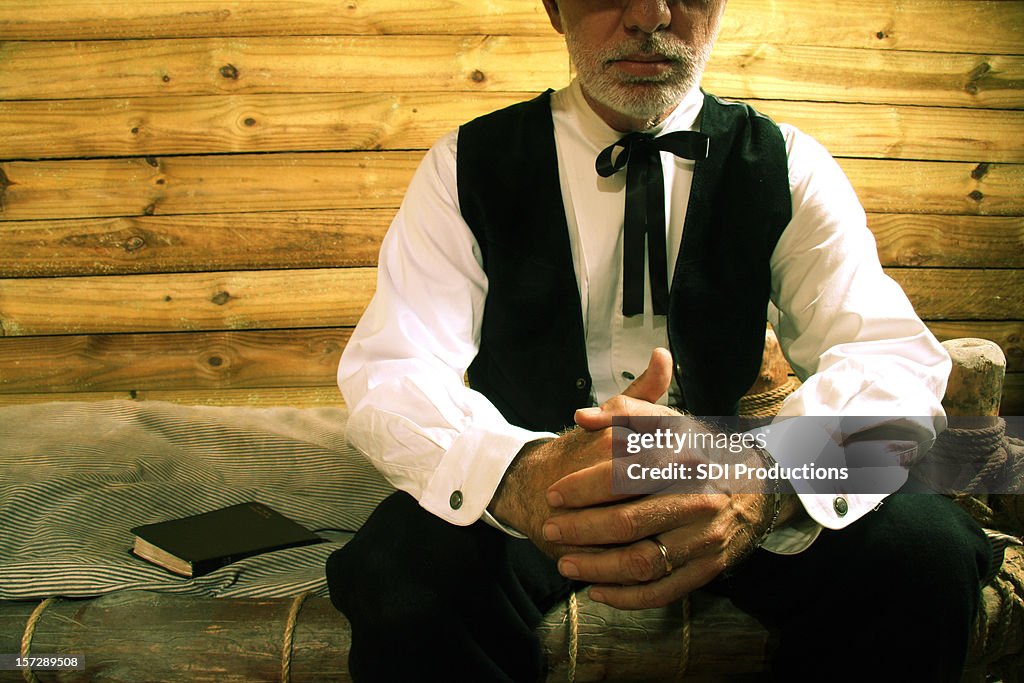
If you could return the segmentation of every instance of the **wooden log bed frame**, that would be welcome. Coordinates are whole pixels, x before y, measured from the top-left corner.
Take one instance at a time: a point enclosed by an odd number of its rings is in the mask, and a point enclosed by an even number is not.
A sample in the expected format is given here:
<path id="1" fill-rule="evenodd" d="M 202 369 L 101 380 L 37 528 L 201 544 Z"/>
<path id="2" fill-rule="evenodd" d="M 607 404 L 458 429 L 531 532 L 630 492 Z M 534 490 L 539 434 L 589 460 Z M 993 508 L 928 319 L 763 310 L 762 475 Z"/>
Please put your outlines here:
<path id="1" fill-rule="evenodd" d="M 52 592 L 28 599 L 0 601 L 0 652 L 81 654 L 85 667 L 76 671 L 36 672 L 31 680 L 88 681 L 349 681 L 345 664 L 349 641 L 347 623 L 326 598 L 322 581 L 285 587 L 270 597 L 213 597 L 183 591 L 192 581 L 176 577 L 151 588 L 110 590 L 96 596 L 62 596 L 59 581 L 42 584 Z M 669 681 L 757 680 L 772 649 L 773 634 L 725 599 L 699 591 L 680 602 L 661 609 L 624 612 L 593 602 L 580 592 L 549 614 L 539 629 L 550 661 L 549 681 Z M 993 673 L 1008 681 L 1024 675 L 1024 553 L 1019 545 L 1009 545 L 1001 572 L 985 587 L 965 681 L 981 681 Z M 1003 424 L 995 413 L 1005 361 L 997 346 L 985 340 L 965 339 L 945 343 L 956 361 L 945 403 L 950 416 L 973 416 L 971 428 L 979 430 Z M 984 524 L 1019 538 L 1024 515 L 1019 495 L 964 496 L 964 506 Z M 774 390 L 792 384 L 769 327 L 762 375 L 743 405 L 764 408 L 764 396 L 775 394 L 775 408 L 785 393 Z M 389 487 L 350 476 L 352 518 L 328 523 L 354 530 Z M 37 404 L 35 414 L 72 422 L 56 438 L 88 428 L 73 421 L 75 403 Z M 222 407 L 202 409 L 202 421 L 222 420 L 234 430 L 239 413 L 256 412 L 261 420 L 269 419 L 265 409 Z M 130 544 L 129 523 L 152 520 L 149 510 L 137 510 L 115 530 L 126 553 Z M 204 428 L 199 419 L 188 426 L 189 408 L 174 407 L 178 428 L 188 432 Z M 0 409 L 0 437 L 26 429 L 5 419 L 16 408 Z M 343 411 L 327 414 L 321 409 L 306 409 L 336 422 L 336 444 L 343 442 Z M 33 587 L 31 573 L 23 569 L 0 584 L 10 592 L 19 579 Z M 1016 443 L 1016 478 L 1024 480 L 1024 441 Z M 28 486 L 32 473 L 7 484 L 7 499 L 19 485 Z M 244 572 L 221 584 L 229 587 L 247 582 Z M 152 422 L 160 403 L 142 404 Z M 17 680 L 22 673 L 0 672 L 0 680 Z M 297 485 L 295 494 L 302 504 L 306 488 Z M 339 462 L 355 454 L 336 450 Z M 323 555 L 313 560 L 316 575 Z M 148 444 L 132 443 L 145 453 Z M 90 402 L 85 410 L 104 405 Z M 258 585 L 246 590 L 258 595 Z M 49 561 L 61 563 L 57 553 Z"/>

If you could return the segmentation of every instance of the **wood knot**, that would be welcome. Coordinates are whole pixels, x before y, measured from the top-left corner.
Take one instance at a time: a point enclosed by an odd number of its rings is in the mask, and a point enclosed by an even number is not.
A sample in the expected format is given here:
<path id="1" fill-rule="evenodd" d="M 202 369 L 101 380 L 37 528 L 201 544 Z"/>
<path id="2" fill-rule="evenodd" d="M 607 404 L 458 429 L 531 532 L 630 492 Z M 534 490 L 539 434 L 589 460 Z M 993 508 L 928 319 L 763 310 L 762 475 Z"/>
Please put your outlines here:
<path id="1" fill-rule="evenodd" d="M 166 75 L 163 75 L 161 80 L 165 83 L 170 82 L 171 78 L 169 75 L 165 74 Z"/>
<path id="2" fill-rule="evenodd" d="M 131 253 L 139 250 L 146 246 L 145 238 L 136 235 L 127 239 L 124 244 L 125 251 Z"/>
<path id="3" fill-rule="evenodd" d="M 245 126 L 250 127 L 255 126 L 256 122 L 255 118 L 251 117 L 246 117 L 243 122 Z"/>
<path id="4" fill-rule="evenodd" d="M 159 167 L 159 162 L 155 157 L 151 156 L 145 156 L 145 162 L 152 167 L 157 168 Z"/>
<path id="5" fill-rule="evenodd" d="M 218 306 L 226 304 L 231 298 L 230 294 L 225 291 L 220 291 L 211 298 L 211 302 Z"/>
<path id="6" fill-rule="evenodd" d="M 239 78 L 239 72 L 237 68 L 233 65 L 229 63 L 219 68 L 219 72 L 221 76 L 227 79 L 236 80 Z"/>
<path id="7" fill-rule="evenodd" d="M 481 70 L 477 69 L 472 72 L 470 76 L 471 80 L 477 83 L 481 83 L 486 80 L 486 76 Z"/>
<path id="8" fill-rule="evenodd" d="M 223 364 L 223 360 L 220 356 L 214 355 L 209 357 L 207 363 L 212 367 L 219 367 Z"/>
<path id="9" fill-rule="evenodd" d="M 986 77 L 992 70 L 991 65 L 987 62 L 982 62 L 969 73 L 967 82 L 964 87 L 965 92 L 972 95 L 977 95 L 981 90 L 981 86 L 980 81 Z"/>
<path id="10" fill-rule="evenodd" d="M 977 202 L 984 200 L 984 195 L 981 191 L 977 190 L 972 190 L 968 195 L 969 198 Z"/>
<path id="11" fill-rule="evenodd" d="M 970 175 L 972 179 L 981 180 L 988 172 L 990 170 L 991 164 L 987 162 L 983 162 L 978 164 L 976 168 L 972 170 Z"/>

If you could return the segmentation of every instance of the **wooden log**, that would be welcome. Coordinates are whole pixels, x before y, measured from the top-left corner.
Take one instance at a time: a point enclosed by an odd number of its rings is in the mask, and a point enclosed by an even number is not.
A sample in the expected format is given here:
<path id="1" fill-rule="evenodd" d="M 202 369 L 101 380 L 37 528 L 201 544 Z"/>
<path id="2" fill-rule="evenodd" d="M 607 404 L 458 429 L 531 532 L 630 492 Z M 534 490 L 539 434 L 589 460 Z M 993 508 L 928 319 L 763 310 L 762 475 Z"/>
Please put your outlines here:
<path id="1" fill-rule="evenodd" d="M 345 406 L 344 401 L 337 386 L 271 388 L 233 389 L 134 390 L 127 391 L 0 394 L 0 405 L 20 405 L 32 403 L 76 401 L 139 400 L 163 401 L 187 405 L 267 407 L 281 406 L 306 407 Z"/>
<path id="2" fill-rule="evenodd" d="M 945 269 L 923 268 L 890 268 L 885 271 L 902 287 L 920 317 L 927 320 L 1024 320 L 1024 271 L 1015 269 Z"/>
<path id="3" fill-rule="evenodd" d="M 1018 416 L 1024 415 L 1024 372 L 1017 372 L 1007 374 L 1004 380 L 1004 390 L 1001 411 L 1003 415 Z"/>
<path id="4" fill-rule="evenodd" d="M 781 349 L 776 334 L 770 324 L 766 326 L 764 348 L 761 367 L 757 378 L 747 393 L 748 395 L 767 392 L 778 388 L 786 383 L 792 370 Z"/>
<path id="5" fill-rule="evenodd" d="M 48 605 L 40 616 L 31 643 L 31 651 L 84 654 L 85 669 L 60 674 L 64 683 L 84 681 L 280 681 L 286 618 L 293 601 L 289 599 L 214 599 L 128 591 L 86 600 L 59 600 Z M 593 602 L 579 594 L 577 681 L 673 681 L 683 662 L 682 606 L 625 613 Z M 691 673 L 722 676 L 762 668 L 767 634 L 755 620 L 739 612 L 723 598 L 707 595 L 694 600 L 689 616 L 691 631 L 688 662 Z M 292 683 L 348 680 L 346 660 L 350 642 L 347 621 L 325 598 L 310 597 L 301 604 L 292 641 L 290 668 Z M 548 680 L 564 681 L 567 656 L 565 605 L 554 610 L 537 630 L 552 662 Z M 4 602 L 0 604 L 0 652 L 18 652 L 25 623 L 36 604 Z"/>
<path id="6" fill-rule="evenodd" d="M 340 210 L 194 215 L 0 222 L 0 243 L 18 258 L 0 258 L 0 277 L 39 277 L 162 273 L 200 271 L 375 266 L 382 238 L 394 215 L 394 209 Z"/>
<path id="7" fill-rule="evenodd" d="M 0 280 L 0 337 L 54 334 L 86 334 L 274 328 L 335 327 L 354 326 L 366 307 L 375 288 L 375 268 L 343 268 L 329 269 L 195 273 L 185 277 L 178 274 L 101 277 Z"/>
<path id="8" fill-rule="evenodd" d="M 1024 161 L 1024 112 L 996 111 L 944 107 L 900 106 L 759 100 L 749 100 L 750 104 L 777 121 L 791 124 L 812 135 L 835 156 L 922 160 L 1010 162 L 1017 163 Z"/>
<path id="9" fill-rule="evenodd" d="M 741 37 L 752 42 L 784 43 L 910 50 L 926 52 L 966 52 L 1019 54 L 1021 43 L 1019 27 L 1024 24 L 1024 4 L 1017 2 L 975 2 L 971 0 L 932 0 L 907 3 L 896 0 L 874 0 L 870 2 L 824 4 L 806 0 L 765 3 L 758 0 L 732 0 L 728 6 L 722 30 L 723 35 Z M 974 42 L 964 33 L 975 32 L 988 34 Z"/>
<path id="10" fill-rule="evenodd" d="M 291 151 L 322 151 L 402 149 L 426 149 L 446 132 L 480 115 L 536 95 L 532 92 L 522 93 L 486 92 L 465 94 L 408 92 L 404 93 L 291 94 L 188 96 L 0 102 L 0 158 L 43 158 Z"/>
<path id="11" fill-rule="evenodd" d="M 0 207 L 0 219 L 21 219 L 156 215 L 365 208 L 397 208 L 422 153 L 393 152 L 348 154 L 315 153 L 114 159 L 0 163 Z"/>
<path id="12" fill-rule="evenodd" d="M 94 334 L 274 328 L 339 327 L 355 325 L 368 303 L 375 287 L 375 269 L 369 268 L 317 269 L 48 278 L 0 279 L 0 330 L 8 337 L 62 334 Z M 907 294 L 921 318 L 932 320 L 1018 320 L 1024 317 L 1024 270 L 896 269 L 890 272 Z"/>
<path id="13" fill-rule="evenodd" d="M 999 346 L 989 340 L 974 338 L 962 338 L 942 342 L 943 346 L 951 356 L 953 364 L 942 405 L 950 417 L 967 418 L 991 418 L 972 422 L 980 427 L 994 422 L 999 411 L 1006 366 L 1005 356 Z"/>
<path id="14" fill-rule="evenodd" d="M 1013 216 L 947 216 L 920 214 L 896 214 L 870 213 L 867 221 L 875 237 L 881 262 L 885 266 L 971 267 L 1024 268 L 1024 218 Z"/>
<path id="15" fill-rule="evenodd" d="M 117 159 L 0 162 L 0 220 L 23 220 L 181 214 L 397 207 L 422 153 L 415 152 L 347 153 L 304 153 L 256 154 Z M 866 159 L 839 159 L 840 165 L 848 176 L 866 209 L 871 212 L 1024 216 L 1024 164 L 988 164 L 897 161 Z"/>
<path id="16" fill-rule="evenodd" d="M 4 44 L 4 58 L 0 65 L 0 99 L 106 98 L 239 93 L 309 93 L 437 91 L 448 92 L 515 91 L 531 92 L 569 82 L 568 59 L 563 39 L 553 32 L 545 37 L 473 36 L 436 36 L 312 37 L 146 40 L 75 42 L 11 42 Z"/>
<path id="17" fill-rule="evenodd" d="M 338 362 L 352 331 L 347 328 L 333 329 L 265 330 L 160 334 L 68 335 L 45 337 L 11 337 L 0 340 L 0 394 L 43 392 L 112 392 L 178 390 L 284 388 L 335 386 Z"/>
<path id="18" fill-rule="evenodd" d="M 4 59 L 0 64 L 0 100 L 95 99 L 238 94 L 263 94 L 452 92 L 531 92 L 567 84 L 571 72 L 562 38 L 553 32 L 537 37 L 406 35 L 402 36 L 314 37 L 302 36 L 72 42 L 11 42 L 4 44 Z M 721 41 L 716 47 L 702 82 L 711 91 L 726 97 L 773 100 L 778 99 L 961 107 L 1020 108 L 1024 102 L 1018 83 L 1024 75 L 1024 57 L 965 54 L 939 55 L 928 53 Z"/>
<path id="19" fill-rule="evenodd" d="M 349 680 L 346 664 L 350 643 L 348 623 L 326 598 L 310 597 L 299 603 L 291 639 L 285 640 L 288 615 L 296 605 L 295 599 L 215 599 L 126 590 L 86 600 L 55 600 L 42 607 L 30 643 L 29 654 L 46 652 L 83 655 L 85 669 L 60 673 L 59 680 L 68 683 L 84 681 L 281 681 L 285 649 L 289 654 L 290 682 Z M 691 595 L 688 608 L 681 602 L 659 609 L 626 612 L 591 602 L 584 592 L 578 593 L 578 615 L 574 620 L 566 603 L 555 607 L 537 629 L 549 662 L 548 681 L 704 681 L 739 680 L 765 670 L 766 659 L 773 646 L 770 633 L 724 598 L 697 591 Z M 967 665 L 975 670 L 1021 653 L 1022 614 L 1015 607 L 1004 605 L 1007 598 L 992 584 L 984 587 Z M 0 652 L 19 653 L 26 624 L 38 602 L 0 602 Z M 1018 585 L 1022 566 L 1021 549 L 1010 547 L 1004 572 L 1016 572 Z M 576 664 L 569 677 L 570 629 L 577 633 Z"/>
<path id="20" fill-rule="evenodd" d="M 424 149 L 465 121 L 535 95 L 531 93 L 488 92 L 455 97 L 448 93 L 367 93 L 304 95 L 240 95 L 7 101 L 0 103 L 0 158 L 50 158 L 253 152 Z M 1024 162 L 1024 112 L 926 107 L 750 100 L 750 104 L 781 122 L 793 124 L 822 142 L 834 156 L 954 161 Z"/>
<path id="21" fill-rule="evenodd" d="M 395 212 L 391 209 L 357 209 L 351 210 L 291 211 L 239 214 L 219 214 L 18 221 L 0 221 L 0 241 L 16 258 L 0 258 L 0 277 L 43 277 L 81 275 L 326 267 L 375 265 L 380 242 Z M 1024 217 L 955 216 L 873 213 L 868 216 L 883 265 L 982 268 L 1024 268 Z M 992 337 L 988 334 L 968 333 L 946 335 Z"/>
<path id="22" fill-rule="evenodd" d="M 937 54 L 933 52 L 907 52 L 807 46 L 793 43 L 775 44 L 720 41 L 715 47 L 702 84 L 716 94 L 744 99 L 778 99 L 965 107 L 1019 108 L 1022 94 L 1018 85 L 1024 61 L 1020 55 Z"/>
<path id="23" fill-rule="evenodd" d="M 862 204 L 867 211 L 890 213 L 909 213 L 1024 216 L 1024 203 L 1020 191 L 1024 184 L 1024 165 L 944 163 L 858 159 L 838 159 L 840 165 L 850 180 Z"/>
<path id="24" fill-rule="evenodd" d="M 0 7 L 0 40 L 75 40 L 133 38 L 302 35 L 352 35 L 437 33 L 456 34 L 550 35 L 552 30 L 540 4 L 521 0 L 421 0 L 413 6 L 401 0 L 376 0 L 371 4 L 352 2 L 341 6 L 333 0 L 305 0 L 301 4 L 254 3 L 235 0 L 149 0 L 143 3 L 121 0 L 6 0 Z M 722 29 L 723 40 L 940 52 L 1012 53 L 1021 51 L 1018 27 L 1024 23 L 1024 11 L 1019 1 L 977 2 L 970 0 L 950 0 L 908 3 L 891 0 L 827 5 L 809 0 L 784 0 L 767 4 L 758 0 L 731 0 Z"/>
<path id="25" fill-rule="evenodd" d="M 301 3 L 255 3 L 244 0 L 150 0 L 143 3 L 120 0 L 6 0 L 0 7 L 0 40 L 66 40 L 144 38 L 307 35 L 437 34 L 472 34 L 551 35 L 552 29 L 541 4 L 516 0 L 494 0 L 484 3 L 473 0 L 420 0 L 414 5 L 398 0 L 375 0 L 371 3 L 338 3 L 334 0 L 305 0 Z"/>

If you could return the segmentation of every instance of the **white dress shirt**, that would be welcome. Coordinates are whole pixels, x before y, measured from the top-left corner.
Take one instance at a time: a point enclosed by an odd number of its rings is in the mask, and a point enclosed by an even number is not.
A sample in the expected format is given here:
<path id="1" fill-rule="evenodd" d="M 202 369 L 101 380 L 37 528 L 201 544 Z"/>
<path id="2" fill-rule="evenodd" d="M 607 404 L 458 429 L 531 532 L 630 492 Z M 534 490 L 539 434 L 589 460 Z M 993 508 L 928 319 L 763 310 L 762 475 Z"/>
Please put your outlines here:
<path id="1" fill-rule="evenodd" d="M 452 523 L 465 526 L 482 518 L 501 528 L 485 510 L 511 461 L 526 442 L 555 436 L 511 426 L 484 396 L 464 385 L 463 376 L 477 352 L 488 283 L 475 237 L 460 214 L 456 181 L 457 132 L 451 132 L 429 149 L 382 244 L 376 293 L 344 350 L 337 377 L 349 409 L 348 438 L 396 487 L 412 494 L 425 509 Z M 926 416 L 904 428 L 903 436 L 927 447 L 945 423 L 940 402 L 950 367 L 949 357 L 916 315 L 900 287 L 883 273 L 865 215 L 846 177 L 823 147 L 793 127 L 781 125 L 787 147 L 793 215 L 772 256 L 771 319 L 789 363 L 804 383 L 783 405 L 781 415 Z M 593 166 L 599 151 L 622 137 L 589 108 L 576 82 L 551 96 L 561 189 L 582 307 L 588 362 L 596 405 L 621 392 L 645 369 L 653 347 L 667 345 L 666 317 L 651 314 L 649 287 L 643 316 L 621 315 L 621 250 L 625 173 L 601 179 Z M 843 494 L 842 515 L 833 495 L 800 494 L 811 520 L 776 531 L 764 546 L 776 552 L 797 552 L 811 543 L 821 527 L 841 528 L 877 506 L 884 496 Z M 673 274 L 693 173 L 693 162 L 662 152 L 666 193 L 668 273 Z M 653 133 L 698 129 L 704 95 L 696 87 Z M 781 464 L 797 464 L 787 457 L 785 428 L 770 428 L 767 448 Z"/>

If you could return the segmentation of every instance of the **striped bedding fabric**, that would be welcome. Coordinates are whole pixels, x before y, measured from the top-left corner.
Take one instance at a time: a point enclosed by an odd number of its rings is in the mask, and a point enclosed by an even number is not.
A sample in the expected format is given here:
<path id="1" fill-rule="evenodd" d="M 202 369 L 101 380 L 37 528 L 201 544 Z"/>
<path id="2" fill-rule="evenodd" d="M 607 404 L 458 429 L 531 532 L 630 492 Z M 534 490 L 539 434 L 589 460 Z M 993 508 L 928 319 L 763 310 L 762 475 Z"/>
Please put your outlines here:
<path id="1" fill-rule="evenodd" d="M 315 409 L 181 406 L 162 402 L 109 401 L 93 403 L 48 403 L 0 408 L 0 599 L 37 599 L 51 596 L 91 597 L 126 588 L 210 597 L 286 597 L 305 592 L 326 596 L 324 566 L 327 556 L 349 538 L 381 500 L 393 490 L 344 438 L 346 411 L 336 408 Z M 261 501 L 326 538 L 329 542 L 268 553 L 236 562 L 197 579 L 185 579 L 131 555 L 133 526 L 195 514 L 250 500 Z"/>

